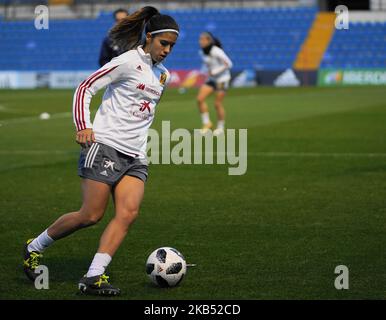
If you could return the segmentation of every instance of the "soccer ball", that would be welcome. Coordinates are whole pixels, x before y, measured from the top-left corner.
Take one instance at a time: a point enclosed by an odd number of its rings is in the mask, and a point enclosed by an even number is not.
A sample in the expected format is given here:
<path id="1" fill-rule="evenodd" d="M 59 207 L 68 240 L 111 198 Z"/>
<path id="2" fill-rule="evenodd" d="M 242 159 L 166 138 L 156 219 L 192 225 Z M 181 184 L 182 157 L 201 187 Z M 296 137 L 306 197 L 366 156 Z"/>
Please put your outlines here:
<path id="1" fill-rule="evenodd" d="M 153 283 L 161 287 L 173 287 L 178 285 L 183 279 L 186 273 L 186 263 L 185 259 L 181 253 L 175 249 L 170 247 L 161 247 L 152 252 L 149 256 L 146 263 L 146 272 L 149 277 Z"/>
<path id="2" fill-rule="evenodd" d="M 40 120 L 46 120 L 50 119 L 50 114 L 46 112 L 44 112 L 39 115 Z"/>

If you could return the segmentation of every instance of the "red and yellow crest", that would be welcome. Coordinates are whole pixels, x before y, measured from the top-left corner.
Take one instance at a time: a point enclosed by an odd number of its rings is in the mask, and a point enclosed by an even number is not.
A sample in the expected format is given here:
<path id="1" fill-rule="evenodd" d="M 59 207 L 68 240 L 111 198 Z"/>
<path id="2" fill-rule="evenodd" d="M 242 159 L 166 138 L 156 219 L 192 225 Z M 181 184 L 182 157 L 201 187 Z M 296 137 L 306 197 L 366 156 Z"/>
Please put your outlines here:
<path id="1" fill-rule="evenodd" d="M 167 76 L 166 73 L 161 73 L 160 78 L 160 84 L 163 85 L 166 83 Z"/>

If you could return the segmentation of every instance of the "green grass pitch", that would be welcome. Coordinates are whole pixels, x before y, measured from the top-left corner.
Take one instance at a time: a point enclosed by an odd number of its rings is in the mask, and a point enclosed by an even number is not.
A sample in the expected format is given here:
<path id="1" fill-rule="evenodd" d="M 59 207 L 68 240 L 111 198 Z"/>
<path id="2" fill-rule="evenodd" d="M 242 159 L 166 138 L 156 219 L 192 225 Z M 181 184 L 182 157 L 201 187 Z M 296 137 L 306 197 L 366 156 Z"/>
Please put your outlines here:
<path id="1" fill-rule="evenodd" d="M 117 299 L 384 299 L 386 295 L 386 96 L 385 87 L 356 87 L 352 88 L 267 88 L 231 89 L 226 99 L 227 128 L 248 128 L 248 170 L 244 176 L 228 176 L 228 165 L 152 165 L 140 214 L 108 269 L 112 282 L 121 288 L 124 294 Z M 99 237 L 113 214 L 113 205 L 109 207 L 103 220 L 95 226 L 82 230 L 56 243 L 45 252 L 43 263 L 48 266 L 50 274 L 50 290 L 36 290 L 22 272 L 22 248 L 25 240 L 38 234 L 63 213 L 77 210 L 80 205 L 80 180 L 77 176 L 78 145 L 74 141 L 74 128 L 71 116 L 72 90 L 46 90 L 0 91 L 0 233 L 2 289 L 0 295 L 1 299 L 94 299 L 77 295 L 77 282 L 86 271 L 97 248 Z M 172 246 L 181 251 L 190 263 L 196 263 L 197 267 L 189 270 L 180 287 L 169 289 L 160 289 L 151 285 L 144 271 L 147 255 L 160 246 Z M 163 120 L 170 120 L 173 128 L 199 128 L 200 122 L 195 100 L 195 89 L 182 94 L 170 88 L 158 108 L 153 128 L 159 129 Z M 336 291 L 334 270 L 339 264 L 349 267 L 349 290 Z M 48 112 L 54 116 L 48 121 L 38 120 L 38 114 Z M 101 95 L 93 99 L 93 111 L 98 107 Z M 210 102 L 212 119 L 215 115 L 212 98 Z"/>

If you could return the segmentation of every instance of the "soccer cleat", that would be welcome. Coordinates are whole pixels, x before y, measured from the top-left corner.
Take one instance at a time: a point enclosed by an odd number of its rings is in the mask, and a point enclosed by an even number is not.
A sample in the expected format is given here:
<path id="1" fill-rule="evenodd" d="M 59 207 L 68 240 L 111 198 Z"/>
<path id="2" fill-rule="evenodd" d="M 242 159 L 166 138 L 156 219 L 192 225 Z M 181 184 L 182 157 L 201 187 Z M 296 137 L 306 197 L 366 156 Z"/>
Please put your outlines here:
<path id="1" fill-rule="evenodd" d="M 81 293 L 92 295 L 115 296 L 120 295 L 120 289 L 113 286 L 108 281 L 109 277 L 104 274 L 96 276 L 90 277 L 84 276 L 79 282 L 78 287 Z"/>
<path id="2" fill-rule="evenodd" d="M 203 135 L 207 134 L 209 132 L 213 125 L 210 121 L 209 123 L 202 125 L 204 126 L 200 129 L 200 133 Z"/>
<path id="3" fill-rule="evenodd" d="M 27 276 L 31 281 L 35 281 L 35 279 L 40 275 L 37 273 L 35 273 L 35 269 L 40 265 L 40 259 L 43 257 L 41 253 L 36 251 L 29 252 L 28 249 L 28 245 L 35 239 L 28 239 L 24 246 L 24 256 L 23 267 L 24 271 Z"/>
<path id="4" fill-rule="evenodd" d="M 217 128 L 213 131 L 213 135 L 215 136 L 219 136 L 224 134 L 224 129 L 222 128 Z"/>

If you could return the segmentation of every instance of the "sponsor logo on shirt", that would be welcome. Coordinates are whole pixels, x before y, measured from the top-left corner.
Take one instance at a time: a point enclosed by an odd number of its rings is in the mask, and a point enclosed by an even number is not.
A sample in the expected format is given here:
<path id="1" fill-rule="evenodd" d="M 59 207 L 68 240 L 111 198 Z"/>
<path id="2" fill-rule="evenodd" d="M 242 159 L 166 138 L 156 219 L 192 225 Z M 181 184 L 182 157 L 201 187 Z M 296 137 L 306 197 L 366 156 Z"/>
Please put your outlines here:
<path id="1" fill-rule="evenodd" d="M 146 110 L 148 110 L 149 114 L 150 112 L 150 101 L 143 101 L 142 103 L 141 101 L 140 111 L 143 112 Z"/>
<path id="2" fill-rule="evenodd" d="M 161 93 L 153 89 L 148 87 L 144 84 L 143 83 L 139 83 L 136 88 L 140 90 L 148 92 L 153 94 L 157 96 L 161 96 Z"/>
<path id="3" fill-rule="evenodd" d="M 152 118 L 153 117 L 153 113 L 151 113 L 151 102 L 149 101 L 145 101 L 145 100 L 140 103 L 139 110 L 133 111 L 131 112 L 133 116 L 134 116 L 143 120 L 148 120 Z"/>
<path id="4" fill-rule="evenodd" d="M 153 114 L 149 113 L 145 113 L 138 111 L 131 111 L 131 112 L 133 116 L 142 120 L 148 120 L 152 118 L 153 116 Z"/>

